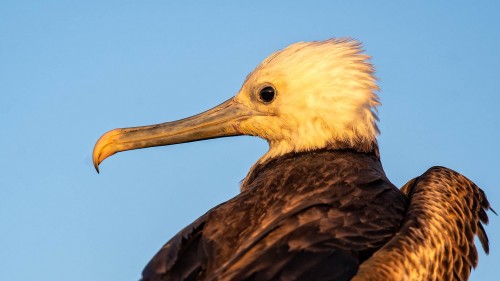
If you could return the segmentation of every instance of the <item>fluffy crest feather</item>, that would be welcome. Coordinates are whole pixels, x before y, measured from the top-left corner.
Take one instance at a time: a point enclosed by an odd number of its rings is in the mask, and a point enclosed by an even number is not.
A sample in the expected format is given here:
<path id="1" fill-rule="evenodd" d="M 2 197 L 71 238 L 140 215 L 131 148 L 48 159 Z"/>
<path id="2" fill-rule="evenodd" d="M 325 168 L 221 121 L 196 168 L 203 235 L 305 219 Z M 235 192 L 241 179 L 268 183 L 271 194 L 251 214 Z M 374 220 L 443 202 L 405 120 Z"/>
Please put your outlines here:
<path id="1" fill-rule="evenodd" d="M 361 151 L 372 151 L 376 145 L 376 137 L 379 133 L 377 123 L 376 107 L 380 104 L 376 92 L 377 88 L 373 65 L 369 62 L 370 56 L 362 53 L 361 44 L 353 39 L 341 38 L 322 41 L 295 43 L 280 51 L 275 52 L 265 59 L 246 79 L 235 100 L 246 105 L 267 113 L 266 116 L 253 118 L 241 124 L 240 128 L 247 134 L 259 136 L 269 141 L 270 149 L 259 162 L 290 152 L 301 152 L 324 148 L 351 148 Z M 256 97 L 261 89 L 270 86 L 275 87 L 276 97 L 271 104 L 256 103 Z"/>

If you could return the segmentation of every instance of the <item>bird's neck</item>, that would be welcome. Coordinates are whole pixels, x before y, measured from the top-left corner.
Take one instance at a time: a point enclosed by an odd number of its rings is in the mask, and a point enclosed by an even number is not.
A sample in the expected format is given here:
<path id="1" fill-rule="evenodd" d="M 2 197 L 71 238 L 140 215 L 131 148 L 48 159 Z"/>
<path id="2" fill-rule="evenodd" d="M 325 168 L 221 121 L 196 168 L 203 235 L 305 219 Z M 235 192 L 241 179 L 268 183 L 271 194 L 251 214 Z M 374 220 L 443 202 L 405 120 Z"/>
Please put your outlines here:
<path id="1" fill-rule="evenodd" d="M 259 159 L 255 165 L 259 164 L 263 164 L 275 159 L 291 154 L 297 154 L 325 150 L 335 151 L 350 150 L 362 153 L 370 153 L 374 154 L 380 158 L 377 140 L 363 140 L 359 139 L 337 140 L 333 140 L 297 146 L 286 141 L 269 141 L 269 150 Z"/>
<path id="2" fill-rule="evenodd" d="M 313 155 L 316 157 L 321 158 L 324 153 L 334 154 L 338 157 L 342 157 L 347 158 L 355 156 L 360 156 L 370 158 L 377 162 L 380 162 L 380 157 L 378 145 L 376 141 L 374 141 L 368 146 L 355 148 L 334 146 L 335 148 L 328 147 L 309 151 L 299 152 L 291 152 L 281 155 L 272 157 L 262 158 L 252 166 L 249 172 L 245 178 L 241 183 L 240 190 L 243 191 L 249 188 L 254 180 L 264 171 L 270 168 L 270 167 L 278 165 L 286 160 L 299 158 L 306 155 Z"/>

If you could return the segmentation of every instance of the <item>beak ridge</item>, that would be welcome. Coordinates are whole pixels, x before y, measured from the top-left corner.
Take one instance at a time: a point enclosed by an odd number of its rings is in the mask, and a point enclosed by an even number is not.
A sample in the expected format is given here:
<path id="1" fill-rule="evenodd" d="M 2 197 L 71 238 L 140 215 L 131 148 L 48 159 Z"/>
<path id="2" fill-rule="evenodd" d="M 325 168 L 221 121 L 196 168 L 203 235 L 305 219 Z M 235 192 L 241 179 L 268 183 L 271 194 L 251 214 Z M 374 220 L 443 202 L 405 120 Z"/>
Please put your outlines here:
<path id="1" fill-rule="evenodd" d="M 92 158 L 95 169 L 99 174 L 99 166 L 105 159 L 114 154 L 122 151 L 189 142 L 207 139 L 231 136 L 242 135 L 243 133 L 238 129 L 241 122 L 257 114 L 257 112 L 237 102 L 232 98 L 225 102 L 209 110 L 194 116 L 176 121 L 146 126 L 114 129 L 101 136 L 94 147 Z"/>

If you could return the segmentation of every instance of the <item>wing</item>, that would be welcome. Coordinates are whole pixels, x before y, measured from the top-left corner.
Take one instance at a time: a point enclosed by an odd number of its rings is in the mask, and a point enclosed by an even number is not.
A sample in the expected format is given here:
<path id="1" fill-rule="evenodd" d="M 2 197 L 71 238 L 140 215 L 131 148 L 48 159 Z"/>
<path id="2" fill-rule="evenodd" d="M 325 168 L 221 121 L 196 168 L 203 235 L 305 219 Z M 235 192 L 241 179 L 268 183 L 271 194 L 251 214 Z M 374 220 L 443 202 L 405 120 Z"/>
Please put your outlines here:
<path id="1" fill-rule="evenodd" d="M 408 182 L 401 190 L 410 198 L 410 205 L 400 231 L 396 235 L 391 241 L 360 266 L 360 270 L 353 280 L 467 280 L 470 274 L 471 268 L 477 266 L 478 256 L 473 237 L 477 235 L 486 253 L 489 251 L 488 240 L 482 224 L 488 224 L 487 211 L 491 209 L 484 192 L 471 181 L 462 175 L 450 169 L 442 167 L 432 167 L 422 175 Z"/>

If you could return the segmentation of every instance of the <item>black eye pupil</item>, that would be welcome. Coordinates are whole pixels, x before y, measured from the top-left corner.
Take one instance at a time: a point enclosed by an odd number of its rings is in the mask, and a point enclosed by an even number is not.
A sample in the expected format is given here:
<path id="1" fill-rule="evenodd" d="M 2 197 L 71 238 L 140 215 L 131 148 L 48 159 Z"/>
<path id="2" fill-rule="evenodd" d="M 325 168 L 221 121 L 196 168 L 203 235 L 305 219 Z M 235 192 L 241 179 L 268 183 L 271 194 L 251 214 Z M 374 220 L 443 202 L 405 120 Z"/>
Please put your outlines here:
<path id="1" fill-rule="evenodd" d="M 259 96 L 262 101 L 265 102 L 270 102 L 274 99 L 275 95 L 275 91 L 273 87 L 268 86 L 260 90 Z"/>

